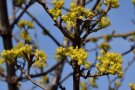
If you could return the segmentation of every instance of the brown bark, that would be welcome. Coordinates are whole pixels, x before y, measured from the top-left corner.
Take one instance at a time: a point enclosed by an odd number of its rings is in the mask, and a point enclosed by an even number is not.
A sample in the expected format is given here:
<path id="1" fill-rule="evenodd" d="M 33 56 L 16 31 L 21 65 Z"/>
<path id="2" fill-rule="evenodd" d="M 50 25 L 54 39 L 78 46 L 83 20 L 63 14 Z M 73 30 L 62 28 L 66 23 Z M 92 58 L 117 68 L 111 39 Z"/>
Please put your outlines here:
<path id="1" fill-rule="evenodd" d="M 1 20 L 1 24 L 4 29 L 2 30 L 1 30 L 3 42 L 4 49 L 8 50 L 12 48 L 13 47 L 12 42 L 12 37 L 11 33 L 12 35 L 12 30 L 11 30 L 9 25 L 8 14 L 7 9 L 6 0 L 0 0 L 0 12 Z M 7 76 L 8 90 L 18 90 L 17 86 L 17 82 L 13 79 L 16 79 L 13 77 L 17 76 L 15 74 L 15 69 L 13 64 L 6 63 L 8 64 L 6 64 L 7 66 Z"/>

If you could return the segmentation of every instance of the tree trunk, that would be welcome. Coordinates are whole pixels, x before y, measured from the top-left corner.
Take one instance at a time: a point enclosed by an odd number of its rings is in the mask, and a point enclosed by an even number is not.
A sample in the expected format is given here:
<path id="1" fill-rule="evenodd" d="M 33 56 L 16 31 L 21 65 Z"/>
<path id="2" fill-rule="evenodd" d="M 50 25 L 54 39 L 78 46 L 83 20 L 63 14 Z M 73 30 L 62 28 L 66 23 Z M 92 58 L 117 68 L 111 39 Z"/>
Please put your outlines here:
<path id="1" fill-rule="evenodd" d="M 4 49 L 8 50 L 12 49 L 13 45 L 12 44 L 12 30 L 10 29 L 8 17 L 7 6 L 6 0 L 0 0 L 0 9 L 1 23 L 3 29 L 1 31 L 3 43 Z M 14 77 L 16 77 L 15 70 L 14 66 L 15 67 L 13 64 L 6 63 L 8 64 L 6 64 L 7 68 L 7 76 L 8 90 L 18 90 L 17 85 L 17 80 L 16 82 Z"/>

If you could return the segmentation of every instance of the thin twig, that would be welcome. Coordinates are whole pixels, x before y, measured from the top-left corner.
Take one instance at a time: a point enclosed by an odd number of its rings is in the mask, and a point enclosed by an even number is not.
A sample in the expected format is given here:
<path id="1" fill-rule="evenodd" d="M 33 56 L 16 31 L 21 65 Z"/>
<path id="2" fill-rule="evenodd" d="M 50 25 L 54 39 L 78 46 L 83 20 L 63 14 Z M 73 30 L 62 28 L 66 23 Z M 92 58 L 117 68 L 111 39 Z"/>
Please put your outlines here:
<path id="1" fill-rule="evenodd" d="M 94 6 L 93 5 L 92 11 L 94 11 L 100 2 L 100 0 L 97 0 Z"/>
<path id="2" fill-rule="evenodd" d="M 73 75 L 73 72 L 70 73 L 59 82 L 62 83 L 66 80 L 72 75 Z"/>
<path id="3" fill-rule="evenodd" d="M 43 31 L 43 32 L 49 36 L 55 43 L 57 46 L 61 46 L 61 45 L 55 37 L 50 33 L 49 32 L 37 19 L 30 13 L 26 10 L 26 12 L 37 24 Z"/>
<path id="4" fill-rule="evenodd" d="M 62 62 L 63 61 L 59 62 L 58 63 L 54 65 L 45 72 L 43 72 L 38 74 L 32 75 L 34 74 L 29 75 L 33 78 L 44 76 L 51 72 L 52 71 L 56 69 L 56 67 L 58 67 Z M 26 77 L 20 77 L 20 79 L 18 80 L 26 79 Z"/>
<path id="5" fill-rule="evenodd" d="M 9 60 L 10 61 L 20 70 L 21 70 L 22 73 L 25 74 L 26 78 L 30 80 L 33 84 L 40 87 L 41 89 L 46 90 L 47 90 L 47 88 L 41 85 L 31 78 L 31 76 L 25 71 L 27 70 L 25 70 L 20 66 L 22 65 L 19 65 L 13 61 Z"/>
<path id="6" fill-rule="evenodd" d="M 45 2 L 41 2 L 37 0 L 36 0 L 44 9 L 52 19 L 53 20 L 55 24 L 54 24 L 58 29 L 59 27 L 59 29 L 63 34 L 63 35 L 69 39 L 69 40 L 74 41 L 74 38 L 68 33 L 68 29 L 67 31 L 64 27 L 63 29 L 61 22 L 60 24 L 57 20 L 54 20 L 52 15 L 51 14 L 50 12 L 49 14 L 49 9 L 46 4 Z"/>
<path id="7" fill-rule="evenodd" d="M 130 32 L 121 34 L 114 34 L 113 33 L 112 38 L 123 38 L 133 35 L 135 35 L 135 31 Z M 86 43 L 90 41 L 90 38 L 102 39 L 103 38 L 106 36 L 110 35 L 109 34 L 105 34 L 107 35 L 104 35 L 96 37 L 91 37 L 85 40 Z"/>
<path id="8" fill-rule="evenodd" d="M 25 12 L 30 6 L 34 4 L 35 1 L 34 0 L 30 0 L 29 2 L 23 10 L 15 20 L 10 26 L 12 30 L 13 29 L 15 24 L 18 22 Z"/>
<path id="9" fill-rule="evenodd" d="M 97 24 L 98 24 L 100 20 L 99 20 L 93 24 L 90 29 L 90 31 L 89 29 L 83 37 L 82 36 L 82 41 L 86 41 L 85 40 L 90 33 L 95 32 L 98 30 L 93 30 Z M 101 19 L 101 17 L 106 15 L 109 11 L 110 9 L 110 5 L 108 5 L 105 11 L 100 17 Z"/>

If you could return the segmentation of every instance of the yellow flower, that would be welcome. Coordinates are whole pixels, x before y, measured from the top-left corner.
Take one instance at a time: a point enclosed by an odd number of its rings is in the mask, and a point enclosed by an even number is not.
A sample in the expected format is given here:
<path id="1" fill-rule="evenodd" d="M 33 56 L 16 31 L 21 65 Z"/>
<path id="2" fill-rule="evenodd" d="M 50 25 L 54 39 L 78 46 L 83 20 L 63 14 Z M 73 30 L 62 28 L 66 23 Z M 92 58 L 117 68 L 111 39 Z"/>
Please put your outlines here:
<path id="1" fill-rule="evenodd" d="M 91 18 L 89 17 L 94 16 L 93 12 L 88 9 L 85 9 L 84 12 L 84 16 L 87 18 Z"/>
<path id="2" fill-rule="evenodd" d="M 28 21 L 27 24 L 29 28 L 33 28 L 34 26 L 32 21 Z"/>
<path id="3" fill-rule="evenodd" d="M 129 83 L 130 90 L 135 90 L 135 84 L 131 83 Z"/>
<path id="4" fill-rule="evenodd" d="M 108 42 L 104 42 L 100 44 L 99 47 L 99 48 L 105 50 L 103 51 L 108 51 L 110 48 L 110 46 Z"/>
<path id="5" fill-rule="evenodd" d="M 120 81 L 116 81 L 115 84 L 116 87 L 120 87 L 121 86 L 121 82 Z"/>
<path id="6" fill-rule="evenodd" d="M 80 48 L 76 47 L 75 50 L 73 47 L 69 47 L 69 51 L 67 53 L 67 57 L 68 55 L 71 59 L 72 60 L 78 61 L 78 65 L 84 64 L 88 56 L 88 52 L 87 52 L 82 48 Z"/>
<path id="7" fill-rule="evenodd" d="M 60 8 L 62 8 L 64 4 L 64 0 L 53 0 L 54 8 L 62 9 Z"/>
<path id="8" fill-rule="evenodd" d="M 79 47 L 73 48 L 72 46 L 67 48 L 61 47 L 57 48 L 56 50 L 55 57 L 58 57 L 55 59 L 59 59 L 67 57 L 71 58 L 72 61 L 77 61 L 78 65 L 83 65 L 86 67 L 84 68 L 89 68 L 91 63 L 90 62 L 86 62 L 86 60 L 88 56 L 88 52 L 87 52 L 82 48 L 77 48 Z"/>
<path id="9" fill-rule="evenodd" d="M 110 41 L 112 38 L 112 36 L 110 35 L 107 35 L 103 36 L 103 37 L 105 41 Z"/>
<path id="10" fill-rule="evenodd" d="M 89 68 L 90 68 L 91 63 L 89 62 L 85 62 L 84 65 L 86 69 Z"/>
<path id="11" fill-rule="evenodd" d="M 9 50 L 5 50 L 1 53 L 2 59 L 7 60 L 11 60 L 9 61 L 14 60 L 17 58 L 25 57 L 27 54 L 29 60 L 30 53 L 31 54 L 35 56 L 34 60 L 35 58 L 34 66 L 39 68 L 43 68 L 47 65 L 46 62 L 47 56 L 42 49 L 40 52 L 38 49 L 34 51 L 34 49 L 32 52 L 32 46 L 28 45 L 29 44 L 23 45 L 24 44 L 20 42 L 20 43 L 17 44 L 13 49 Z M 1 63 L 4 61 L 0 59 L 0 63 Z"/>
<path id="12" fill-rule="evenodd" d="M 41 51 L 37 50 L 36 50 L 34 54 L 36 58 L 34 63 L 34 67 L 41 68 L 42 69 L 46 66 L 47 66 L 46 62 L 47 56 L 42 49 Z"/>
<path id="13" fill-rule="evenodd" d="M 58 20 L 57 19 L 61 14 L 61 10 L 59 9 L 57 9 L 53 8 L 55 9 L 51 9 L 50 8 L 49 13 L 52 14 L 54 20 Z"/>
<path id="14" fill-rule="evenodd" d="M 22 42 L 18 42 L 17 45 L 14 46 L 14 49 L 18 49 L 24 46 L 24 43 Z"/>
<path id="15" fill-rule="evenodd" d="M 49 12 L 53 17 L 54 20 L 58 20 L 57 19 L 61 14 L 61 8 L 62 8 L 64 4 L 64 0 L 53 0 L 54 8 L 49 10 Z"/>
<path id="16" fill-rule="evenodd" d="M 0 58 L 0 64 L 2 64 L 6 61 L 4 59 Z"/>
<path id="17" fill-rule="evenodd" d="M 22 46 L 23 52 L 23 53 L 28 54 L 30 54 L 32 50 L 32 46 L 26 44 L 23 48 Z"/>
<path id="18" fill-rule="evenodd" d="M 112 0 L 111 5 L 112 8 L 118 8 L 120 6 L 118 0 Z"/>
<path id="19" fill-rule="evenodd" d="M 33 28 L 34 26 L 32 21 L 22 20 L 21 19 L 18 23 L 18 25 L 20 28 L 24 28 L 26 26 L 29 28 Z"/>
<path id="20" fill-rule="evenodd" d="M 58 60 L 62 60 L 60 59 L 65 58 L 67 50 L 67 49 L 63 47 L 58 47 L 60 48 L 57 48 L 55 54 L 55 58 Z"/>
<path id="21" fill-rule="evenodd" d="M 44 61 L 40 59 L 36 61 L 35 61 L 33 65 L 33 67 L 37 68 L 42 69 L 47 66 L 47 65 L 46 61 Z"/>
<path id="22" fill-rule="evenodd" d="M 40 50 L 36 50 L 35 53 L 36 58 L 37 58 L 44 61 L 47 59 L 47 55 L 45 54 L 43 50 L 39 51 Z"/>
<path id="23" fill-rule="evenodd" d="M 20 37 L 26 41 L 30 41 L 31 39 L 31 38 L 27 31 L 23 30 L 25 31 L 23 31 L 20 33 Z"/>
<path id="24" fill-rule="evenodd" d="M 104 28 L 110 25 L 111 23 L 110 24 L 110 19 L 106 17 L 102 17 L 100 21 L 99 26 L 100 28 Z"/>
<path id="25" fill-rule="evenodd" d="M 2 58 L 10 60 L 8 59 L 11 59 L 12 60 L 16 58 L 17 56 L 14 50 L 10 49 L 12 50 L 6 50 L 2 51 L 1 55 L 2 57 Z"/>
<path id="26" fill-rule="evenodd" d="M 80 6 L 76 6 L 75 3 L 71 3 L 70 6 L 70 10 L 66 15 L 62 15 L 61 17 L 66 24 L 66 28 L 69 29 L 76 26 L 76 20 L 79 19 L 83 19 L 81 20 L 86 19 L 92 17 L 94 15 L 93 12 L 88 9 L 86 9 L 83 7 L 79 5 Z"/>
<path id="27" fill-rule="evenodd" d="M 21 28 L 23 28 L 27 23 L 27 21 L 25 20 L 21 20 L 18 22 L 18 26 Z"/>
<path id="28" fill-rule="evenodd" d="M 104 0 L 104 4 L 109 5 L 113 8 L 118 8 L 119 7 L 119 3 L 118 0 Z"/>
<path id="29" fill-rule="evenodd" d="M 101 56 L 98 56 L 97 58 L 99 62 L 99 63 L 96 64 L 96 67 L 98 71 L 102 74 L 105 73 L 113 74 L 117 74 L 119 78 L 121 78 L 123 74 L 122 69 L 122 56 L 120 54 L 112 52 L 109 52 L 105 53 L 105 51 L 101 50 Z"/>
<path id="30" fill-rule="evenodd" d="M 8 59 L 13 60 L 17 58 L 22 57 L 24 53 L 26 54 L 30 54 L 32 49 L 32 46 L 26 45 L 21 47 L 16 47 L 10 50 L 6 50 L 2 51 L 1 55 L 3 59 L 7 59 L 10 60 Z"/>

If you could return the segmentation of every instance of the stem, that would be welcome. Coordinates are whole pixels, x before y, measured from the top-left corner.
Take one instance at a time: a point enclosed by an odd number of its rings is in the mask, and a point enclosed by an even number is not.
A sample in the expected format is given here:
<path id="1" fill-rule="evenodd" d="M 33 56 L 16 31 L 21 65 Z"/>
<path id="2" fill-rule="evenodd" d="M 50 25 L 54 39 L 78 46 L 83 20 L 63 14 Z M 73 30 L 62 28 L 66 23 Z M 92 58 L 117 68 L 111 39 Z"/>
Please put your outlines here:
<path id="1" fill-rule="evenodd" d="M 80 70 L 80 66 L 76 65 L 75 66 L 73 70 L 73 90 L 79 90 L 80 78 L 79 72 Z"/>
<path id="2" fill-rule="evenodd" d="M 0 0 L 0 12 L 1 20 L 1 24 L 4 29 L 2 31 L 1 29 L 3 42 L 4 49 L 9 50 L 13 47 L 12 42 L 12 34 L 11 36 L 12 31 L 9 26 L 9 23 L 7 11 L 7 7 L 6 2 L 7 4 L 6 0 Z M 14 64 L 12 64 L 6 63 L 7 71 L 7 76 L 8 90 L 18 90 L 17 85 L 17 81 L 16 80 L 12 80 L 14 76 L 15 78 L 16 76 L 15 71 Z"/>

